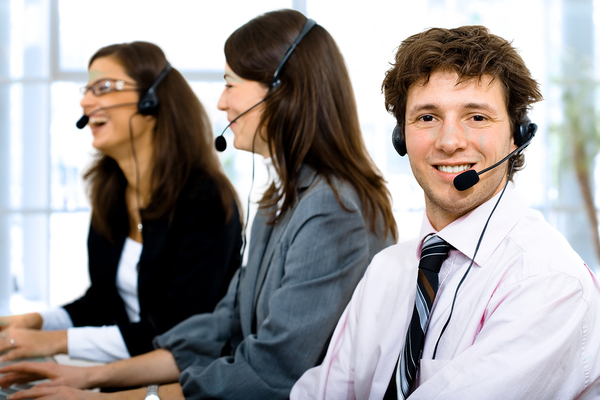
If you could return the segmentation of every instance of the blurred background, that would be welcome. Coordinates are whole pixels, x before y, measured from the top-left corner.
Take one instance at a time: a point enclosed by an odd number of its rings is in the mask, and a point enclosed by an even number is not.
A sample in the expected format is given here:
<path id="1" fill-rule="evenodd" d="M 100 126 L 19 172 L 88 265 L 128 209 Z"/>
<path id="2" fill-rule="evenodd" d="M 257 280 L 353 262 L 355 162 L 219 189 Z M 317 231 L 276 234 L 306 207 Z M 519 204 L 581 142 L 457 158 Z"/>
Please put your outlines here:
<path id="1" fill-rule="evenodd" d="M 390 139 L 395 121 L 385 110 L 380 85 L 398 44 L 407 37 L 430 27 L 454 27 L 467 24 L 484 24 L 494 33 L 512 41 L 541 85 L 545 101 L 535 106 L 529 117 L 541 128 L 526 153 L 527 168 L 516 176 L 517 185 L 528 205 L 538 210 L 563 234 L 591 268 L 600 273 L 600 249 L 597 218 L 600 201 L 600 176 L 598 118 L 598 26 L 600 0 L 337 0 L 230 0 L 225 2 L 198 0 L 105 0 L 101 2 L 76 0 L 0 0 L 0 314 L 23 312 L 63 304 L 80 295 L 88 286 L 86 243 L 90 213 L 81 177 L 93 155 L 90 129 L 76 130 L 75 123 L 81 116 L 79 87 L 87 83 L 87 60 L 100 46 L 143 39 L 160 45 L 170 61 L 188 79 L 210 115 L 215 134 L 220 134 L 227 124 L 226 115 L 215 108 L 223 86 L 223 43 L 231 32 L 250 19 L 271 9 L 294 8 L 314 19 L 332 34 L 344 54 L 354 86 L 365 143 L 390 185 L 401 241 L 417 234 L 424 209 L 423 193 L 411 176 L 407 158 L 400 158 L 393 150 Z M 249 195 L 253 165 L 252 155 L 233 150 L 231 132 L 226 132 L 230 147 L 220 156 L 227 173 L 235 185 L 245 207 Z M 255 157 L 256 178 L 250 199 L 256 200 L 264 188 L 266 173 L 260 156 Z M 256 207 L 252 204 L 248 213 L 252 216 Z"/>

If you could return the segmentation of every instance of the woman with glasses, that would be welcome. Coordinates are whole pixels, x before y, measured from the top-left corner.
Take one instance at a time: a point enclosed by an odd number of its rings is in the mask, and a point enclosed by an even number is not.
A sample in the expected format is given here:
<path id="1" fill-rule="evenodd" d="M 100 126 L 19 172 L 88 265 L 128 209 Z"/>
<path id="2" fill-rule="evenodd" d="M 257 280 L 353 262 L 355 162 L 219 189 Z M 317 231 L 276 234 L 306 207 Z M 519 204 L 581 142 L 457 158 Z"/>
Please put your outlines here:
<path id="1" fill-rule="evenodd" d="M 90 287 L 82 297 L 65 306 L 41 312 L 0 318 L 0 349 L 2 361 L 25 357 L 67 353 L 72 357 L 107 362 L 134 356 L 153 350 L 152 339 L 193 314 L 211 312 L 225 293 L 230 280 L 240 264 L 241 226 L 235 191 L 223 172 L 214 148 L 211 126 L 203 107 L 182 75 L 169 65 L 161 49 L 151 43 L 135 42 L 104 47 L 95 53 L 89 62 L 89 84 L 83 88 L 82 106 L 84 115 L 77 127 L 90 126 L 96 152 L 94 161 L 84 177 L 90 195 L 92 214 L 88 242 Z"/>
<path id="2" fill-rule="evenodd" d="M 386 184 L 368 154 L 362 139 L 354 96 L 343 58 L 334 40 L 325 29 L 295 10 L 281 10 L 259 16 L 235 31 L 225 43 L 225 88 L 217 106 L 228 115 L 236 149 L 256 153 L 264 158 L 273 180 L 261 199 L 251 232 L 247 265 L 236 274 L 226 295 L 212 312 L 193 316 L 155 339 L 156 351 L 105 366 L 81 368 L 44 364 L 24 364 L 0 370 L 0 385 L 43 375 L 52 378 L 52 382 L 23 393 L 22 398 L 42 397 L 55 392 L 59 398 L 87 398 L 98 394 L 81 392 L 63 385 L 80 388 L 150 385 L 136 390 L 110 394 L 116 399 L 155 399 L 157 383 L 159 399 L 287 399 L 293 383 L 308 369 L 321 361 L 335 325 L 374 254 L 395 241 L 396 229 Z"/>

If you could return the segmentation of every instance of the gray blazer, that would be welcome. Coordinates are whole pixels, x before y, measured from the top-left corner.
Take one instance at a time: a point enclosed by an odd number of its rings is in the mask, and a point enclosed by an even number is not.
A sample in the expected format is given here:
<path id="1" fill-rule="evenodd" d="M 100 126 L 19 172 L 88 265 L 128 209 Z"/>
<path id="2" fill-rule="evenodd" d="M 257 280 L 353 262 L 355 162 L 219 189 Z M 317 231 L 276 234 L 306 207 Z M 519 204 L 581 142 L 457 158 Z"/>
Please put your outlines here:
<path id="1" fill-rule="evenodd" d="M 334 181 L 339 197 L 350 213 L 341 207 L 331 187 L 309 167 L 303 166 L 299 187 L 299 200 L 294 208 L 285 213 L 276 226 L 267 225 L 264 214 L 258 213 L 253 224 L 247 266 L 240 269 L 231 281 L 228 292 L 212 313 L 202 314 L 191 317 L 155 339 L 155 346 L 169 350 L 173 355 L 181 371 L 180 380 L 186 399 L 287 399 L 293 383 L 308 369 L 320 363 L 336 324 L 372 257 L 382 249 L 393 243 L 391 233 L 375 235 L 371 232 L 360 201 L 354 189 L 348 184 Z"/>

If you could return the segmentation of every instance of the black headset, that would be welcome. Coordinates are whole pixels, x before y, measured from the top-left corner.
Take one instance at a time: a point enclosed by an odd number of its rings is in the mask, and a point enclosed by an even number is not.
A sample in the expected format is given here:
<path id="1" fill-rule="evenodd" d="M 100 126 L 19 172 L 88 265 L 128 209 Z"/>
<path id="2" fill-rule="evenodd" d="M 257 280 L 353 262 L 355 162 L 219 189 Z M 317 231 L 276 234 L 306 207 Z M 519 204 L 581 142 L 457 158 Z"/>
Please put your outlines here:
<path id="1" fill-rule="evenodd" d="M 514 143 L 519 147 L 531 140 L 535 134 L 537 129 L 537 125 L 531 122 L 528 116 L 525 116 L 521 124 L 517 125 L 513 131 Z M 402 129 L 398 123 L 394 129 L 392 135 L 392 143 L 394 148 L 400 156 L 405 156 L 407 153 L 406 144 L 402 130 Z"/>
<path id="2" fill-rule="evenodd" d="M 166 66 L 159 75 L 155 81 L 152 85 L 147 91 L 140 95 L 140 99 L 138 103 L 138 113 L 142 115 L 152 115 L 156 114 L 158 110 L 159 100 L 156 94 L 156 89 L 160 83 L 165 77 L 172 68 L 168 61 Z"/>

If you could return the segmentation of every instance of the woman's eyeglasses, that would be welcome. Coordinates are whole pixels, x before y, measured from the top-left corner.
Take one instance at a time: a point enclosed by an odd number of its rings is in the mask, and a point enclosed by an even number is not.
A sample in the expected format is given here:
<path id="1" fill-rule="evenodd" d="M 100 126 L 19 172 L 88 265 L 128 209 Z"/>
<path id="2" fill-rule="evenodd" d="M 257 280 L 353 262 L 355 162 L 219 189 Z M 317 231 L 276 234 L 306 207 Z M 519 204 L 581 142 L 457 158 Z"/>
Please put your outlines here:
<path id="1" fill-rule="evenodd" d="M 115 91 L 130 91 L 137 90 L 134 88 L 125 88 L 125 84 L 136 86 L 135 84 L 121 80 L 106 78 L 97 81 L 90 85 L 84 86 L 80 88 L 81 95 L 85 95 L 90 89 L 95 96 L 101 96 L 109 93 Z"/>

